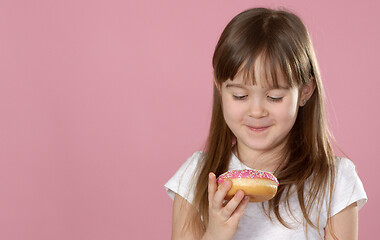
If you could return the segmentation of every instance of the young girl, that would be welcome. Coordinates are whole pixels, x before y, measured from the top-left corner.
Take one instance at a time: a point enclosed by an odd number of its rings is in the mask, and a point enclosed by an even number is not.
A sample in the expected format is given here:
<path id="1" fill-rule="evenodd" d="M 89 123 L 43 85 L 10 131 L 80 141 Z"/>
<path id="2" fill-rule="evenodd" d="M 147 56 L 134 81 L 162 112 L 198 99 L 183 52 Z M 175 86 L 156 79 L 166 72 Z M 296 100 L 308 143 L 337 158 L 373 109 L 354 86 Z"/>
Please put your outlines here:
<path id="1" fill-rule="evenodd" d="M 330 142 L 331 136 L 326 125 L 323 88 L 314 51 L 307 29 L 297 16 L 287 11 L 257 8 L 245 11 L 237 15 L 225 28 L 216 47 L 213 58 L 214 78 L 214 91 L 212 116 L 209 134 L 206 146 L 203 152 L 195 152 L 181 167 L 165 186 L 170 197 L 174 199 L 172 239 L 310 239 L 358 239 L 358 210 L 366 203 L 367 197 L 362 184 L 356 173 L 354 164 L 346 158 L 335 157 Z M 276 196 L 265 203 L 249 203 L 243 191 L 238 191 L 229 202 L 223 200 L 232 183 L 228 181 L 218 188 L 216 181 L 217 176 L 230 169 L 258 169 L 273 172 L 280 182 Z"/>

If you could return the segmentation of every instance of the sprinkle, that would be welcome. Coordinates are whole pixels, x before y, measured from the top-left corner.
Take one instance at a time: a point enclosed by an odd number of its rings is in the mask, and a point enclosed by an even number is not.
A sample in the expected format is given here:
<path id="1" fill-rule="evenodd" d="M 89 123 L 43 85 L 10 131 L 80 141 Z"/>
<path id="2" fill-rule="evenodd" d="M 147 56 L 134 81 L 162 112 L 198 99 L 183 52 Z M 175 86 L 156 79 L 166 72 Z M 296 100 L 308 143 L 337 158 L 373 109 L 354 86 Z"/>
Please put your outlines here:
<path id="1" fill-rule="evenodd" d="M 225 179 L 236 178 L 257 178 L 268 179 L 273 181 L 277 183 L 277 186 L 279 183 L 276 177 L 272 174 L 268 172 L 260 170 L 256 170 L 244 169 L 242 170 L 231 170 L 224 173 L 219 176 L 217 180 L 218 184 L 222 184 L 225 180 Z"/>

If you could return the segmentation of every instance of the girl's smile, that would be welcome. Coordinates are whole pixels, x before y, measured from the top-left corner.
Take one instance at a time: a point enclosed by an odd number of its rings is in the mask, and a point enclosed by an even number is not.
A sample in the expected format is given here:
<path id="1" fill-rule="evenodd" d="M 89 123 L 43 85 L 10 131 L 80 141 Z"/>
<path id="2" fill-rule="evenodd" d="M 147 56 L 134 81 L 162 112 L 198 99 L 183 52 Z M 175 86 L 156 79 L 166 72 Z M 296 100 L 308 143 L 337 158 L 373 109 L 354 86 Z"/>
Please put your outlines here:
<path id="1" fill-rule="evenodd" d="M 247 125 L 247 126 L 252 132 L 259 133 L 263 132 L 269 128 L 271 126 L 263 127 L 252 127 Z"/>

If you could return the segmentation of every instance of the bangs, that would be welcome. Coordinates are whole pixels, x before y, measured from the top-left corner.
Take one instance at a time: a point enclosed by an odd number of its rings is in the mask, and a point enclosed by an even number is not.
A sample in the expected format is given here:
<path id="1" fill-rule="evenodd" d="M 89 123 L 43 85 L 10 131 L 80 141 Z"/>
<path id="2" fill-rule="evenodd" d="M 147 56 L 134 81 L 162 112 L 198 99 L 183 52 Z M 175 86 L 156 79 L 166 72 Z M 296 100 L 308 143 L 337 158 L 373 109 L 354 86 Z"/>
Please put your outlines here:
<path id="1" fill-rule="evenodd" d="M 291 88 L 295 86 L 299 86 L 299 83 L 295 79 L 292 68 L 286 58 L 282 57 L 278 54 L 274 54 L 266 49 L 263 49 L 260 53 L 249 56 L 247 60 L 242 63 L 238 71 L 229 78 L 232 82 L 236 76 L 241 74 L 245 85 L 250 85 L 248 84 L 257 85 L 258 80 L 262 86 L 272 88 L 278 88 L 281 86 Z M 256 79 L 257 76 L 260 79 Z"/>
<path id="2" fill-rule="evenodd" d="M 275 47 L 270 47 L 268 46 L 259 51 L 256 51 L 250 54 L 241 52 L 239 57 L 230 58 L 225 64 L 220 63 L 223 67 L 215 69 L 215 77 L 218 83 L 221 84 L 229 79 L 233 81 L 237 75 L 241 75 L 245 85 L 257 85 L 258 79 L 255 78 L 259 76 L 260 83 L 264 86 L 277 88 L 282 85 L 285 85 L 290 88 L 301 85 L 306 82 L 306 78 L 310 78 L 310 74 L 306 73 L 301 69 L 310 68 L 309 62 L 302 61 L 304 66 L 300 66 L 300 59 L 294 59 L 294 52 L 289 57 L 286 52 Z M 239 61 L 234 59 L 245 59 Z"/>

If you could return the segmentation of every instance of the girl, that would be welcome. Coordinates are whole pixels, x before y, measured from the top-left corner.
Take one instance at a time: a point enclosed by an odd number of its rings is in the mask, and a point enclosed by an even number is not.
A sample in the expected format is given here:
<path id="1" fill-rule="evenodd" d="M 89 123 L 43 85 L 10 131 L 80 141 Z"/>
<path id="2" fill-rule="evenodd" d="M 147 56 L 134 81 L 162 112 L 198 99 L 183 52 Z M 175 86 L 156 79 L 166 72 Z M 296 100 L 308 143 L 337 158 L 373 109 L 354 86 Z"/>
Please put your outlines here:
<path id="1" fill-rule="evenodd" d="M 218 42 L 213 57 L 214 85 L 213 109 L 209 134 L 204 151 L 194 153 L 169 181 L 165 186 L 170 196 L 174 199 L 172 239 L 344 239 L 358 239 L 358 210 L 363 206 L 367 199 L 363 186 L 355 171 L 355 167 L 351 161 L 346 158 L 335 157 L 330 142 L 331 137 L 326 124 L 323 88 L 314 51 L 307 29 L 298 17 L 288 11 L 257 8 L 245 11 L 237 15 L 225 28 Z M 223 200 L 231 186 L 231 182 L 226 182 L 218 189 L 215 178 L 229 169 L 263 169 L 275 174 L 280 183 L 276 197 L 264 203 L 249 203 L 242 191 L 237 192 L 229 202 Z"/>

